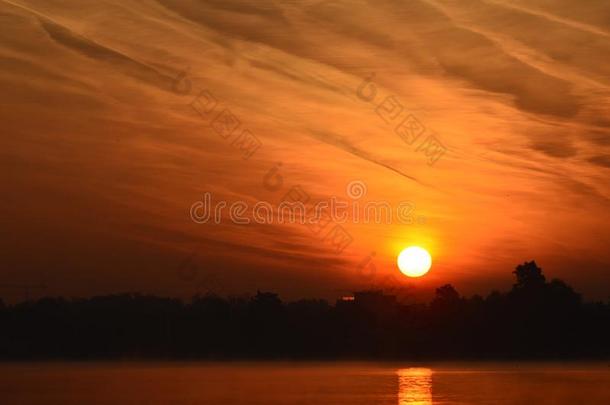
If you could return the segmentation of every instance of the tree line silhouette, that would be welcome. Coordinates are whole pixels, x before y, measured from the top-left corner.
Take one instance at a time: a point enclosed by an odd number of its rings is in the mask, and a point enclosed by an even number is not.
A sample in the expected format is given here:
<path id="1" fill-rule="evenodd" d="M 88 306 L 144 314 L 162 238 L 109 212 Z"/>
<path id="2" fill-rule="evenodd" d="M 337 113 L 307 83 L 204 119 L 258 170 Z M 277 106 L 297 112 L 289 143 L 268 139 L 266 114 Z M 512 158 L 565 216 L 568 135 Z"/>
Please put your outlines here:
<path id="1" fill-rule="evenodd" d="M 580 295 L 561 280 L 548 281 L 534 261 L 516 266 L 516 282 L 508 293 L 495 291 L 486 296 L 462 297 L 450 284 L 437 288 L 435 298 L 429 304 L 402 304 L 380 291 L 357 292 L 351 300 L 339 300 L 334 306 L 323 300 L 307 299 L 285 303 L 275 293 L 260 292 L 249 298 L 222 297 L 210 294 L 195 297 L 188 304 L 177 299 L 135 294 L 110 295 L 81 299 L 47 298 L 6 306 L 0 301 L 0 359 L 114 359 L 118 358 L 185 359 L 335 359 L 344 358 L 377 359 L 528 358 L 608 358 L 610 354 L 610 303 L 584 303 Z"/>

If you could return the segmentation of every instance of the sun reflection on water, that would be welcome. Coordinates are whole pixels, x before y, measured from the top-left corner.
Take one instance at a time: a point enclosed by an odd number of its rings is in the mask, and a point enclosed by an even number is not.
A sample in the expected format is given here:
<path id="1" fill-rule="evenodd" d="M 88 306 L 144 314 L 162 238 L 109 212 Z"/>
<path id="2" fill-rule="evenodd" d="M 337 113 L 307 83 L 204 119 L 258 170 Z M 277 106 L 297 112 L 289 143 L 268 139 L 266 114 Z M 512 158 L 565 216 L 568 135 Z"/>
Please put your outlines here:
<path id="1" fill-rule="evenodd" d="M 398 405 L 432 405 L 432 395 L 431 391 L 432 379 L 432 370 L 427 368 L 408 368 L 404 369 L 399 369 L 397 373 L 399 381 L 398 402 Z"/>

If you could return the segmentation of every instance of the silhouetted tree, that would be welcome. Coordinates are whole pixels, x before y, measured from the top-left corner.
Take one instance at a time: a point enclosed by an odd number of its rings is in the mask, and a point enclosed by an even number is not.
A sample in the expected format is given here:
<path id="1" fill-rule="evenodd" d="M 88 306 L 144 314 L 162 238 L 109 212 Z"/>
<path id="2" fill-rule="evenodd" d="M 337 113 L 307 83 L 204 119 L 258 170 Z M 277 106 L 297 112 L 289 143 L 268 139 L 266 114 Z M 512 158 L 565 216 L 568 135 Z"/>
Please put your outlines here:
<path id="1" fill-rule="evenodd" d="M 458 304 L 460 300 L 460 296 L 456 289 L 450 284 L 446 284 L 436 289 L 435 297 L 432 302 L 432 305 L 447 306 L 454 305 Z"/>
<path id="2" fill-rule="evenodd" d="M 545 277 L 542 273 L 542 269 L 538 267 L 535 261 L 529 261 L 517 266 L 513 274 L 515 274 L 517 279 L 514 289 L 525 289 L 538 288 L 544 285 L 545 281 Z"/>
<path id="3" fill-rule="evenodd" d="M 375 290 L 356 293 L 354 301 L 339 301 L 335 307 L 322 300 L 302 300 L 284 304 L 276 293 L 259 291 L 252 297 L 223 297 L 212 294 L 196 296 L 188 304 L 175 299 L 136 294 L 119 294 L 81 299 L 48 298 L 5 306 L 0 302 L 0 359 L 77 358 L 81 359 L 120 358 L 223 358 L 429 358 L 447 359 L 456 357 L 499 358 L 557 358 L 580 357 L 601 358 L 610 356 L 610 304 L 601 302 L 583 303 L 581 296 L 563 281 L 554 279 L 549 282 L 533 260 L 519 265 L 514 272 L 517 281 L 508 293 L 494 291 L 485 298 L 477 295 L 466 299 L 450 284 L 439 287 L 430 305 L 398 303 L 394 296 Z"/>

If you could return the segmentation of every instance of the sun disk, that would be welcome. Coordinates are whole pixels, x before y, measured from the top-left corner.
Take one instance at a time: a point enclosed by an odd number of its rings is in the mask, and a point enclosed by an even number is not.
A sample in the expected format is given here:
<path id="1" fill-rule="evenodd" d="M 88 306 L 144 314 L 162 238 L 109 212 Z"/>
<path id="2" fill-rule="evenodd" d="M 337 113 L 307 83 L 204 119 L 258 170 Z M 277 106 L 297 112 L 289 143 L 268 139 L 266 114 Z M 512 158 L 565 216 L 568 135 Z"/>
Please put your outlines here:
<path id="1" fill-rule="evenodd" d="M 397 263 L 399 268 L 402 273 L 409 277 L 419 277 L 424 275 L 429 271 L 432 262 L 430 254 L 423 248 L 415 246 L 411 246 L 403 250 L 399 255 L 397 259 Z"/>

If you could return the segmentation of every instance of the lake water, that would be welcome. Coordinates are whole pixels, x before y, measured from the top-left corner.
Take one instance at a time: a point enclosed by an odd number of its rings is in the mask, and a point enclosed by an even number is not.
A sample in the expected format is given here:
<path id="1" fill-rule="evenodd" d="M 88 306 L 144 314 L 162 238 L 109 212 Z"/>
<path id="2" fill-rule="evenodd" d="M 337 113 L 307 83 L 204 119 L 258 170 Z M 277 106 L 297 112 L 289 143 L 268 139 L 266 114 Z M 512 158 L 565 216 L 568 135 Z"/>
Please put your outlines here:
<path id="1" fill-rule="evenodd" d="M 483 364 L 461 363 L 452 364 L 358 363 L 110 363 L 84 363 L 0 364 L 0 404 L 5 405 L 111 405 L 161 405 L 240 404 L 273 405 L 277 404 L 306 405 L 314 404 L 329 405 L 389 404 L 396 405 L 464 404 L 526 404 L 530 405 L 551 404 L 610 404 L 610 364 L 524 364 L 491 363 Z"/>

